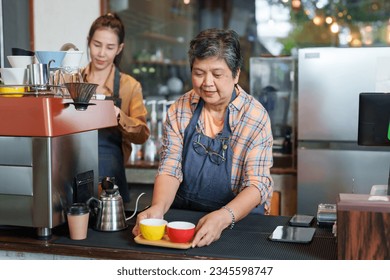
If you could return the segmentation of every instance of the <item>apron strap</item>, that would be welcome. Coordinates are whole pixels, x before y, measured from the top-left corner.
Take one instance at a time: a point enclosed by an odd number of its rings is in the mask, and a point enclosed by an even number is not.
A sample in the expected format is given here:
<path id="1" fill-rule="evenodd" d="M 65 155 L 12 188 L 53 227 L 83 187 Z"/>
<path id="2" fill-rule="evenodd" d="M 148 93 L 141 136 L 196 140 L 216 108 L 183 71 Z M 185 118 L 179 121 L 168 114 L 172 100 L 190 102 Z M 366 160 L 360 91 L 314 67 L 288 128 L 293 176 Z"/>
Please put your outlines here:
<path id="1" fill-rule="evenodd" d="M 116 67 L 115 66 L 114 83 L 114 88 L 113 97 L 114 103 L 117 107 L 121 108 L 121 98 L 119 97 L 120 83 L 120 72 L 118 68 Z"/>

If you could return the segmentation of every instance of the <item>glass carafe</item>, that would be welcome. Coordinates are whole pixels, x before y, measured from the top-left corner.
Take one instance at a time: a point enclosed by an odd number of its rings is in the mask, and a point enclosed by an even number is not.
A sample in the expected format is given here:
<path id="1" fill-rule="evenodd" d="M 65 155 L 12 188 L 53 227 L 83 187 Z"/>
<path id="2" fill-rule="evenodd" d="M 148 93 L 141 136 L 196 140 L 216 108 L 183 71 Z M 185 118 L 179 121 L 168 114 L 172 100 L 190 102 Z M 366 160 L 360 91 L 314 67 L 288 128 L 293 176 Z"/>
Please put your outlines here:
<path id="1" fill-rule="evenodd" d="M 65 86 L 65 83 L 81 83 L 84 81 L 83 80 L 80 67 L 63 67 L 56 71 L 56 72 L 53 76 L 53 84 L 55 87 L 55 93 L 60 95 L 64 97 L 69 96 L 69 93 Z"/>

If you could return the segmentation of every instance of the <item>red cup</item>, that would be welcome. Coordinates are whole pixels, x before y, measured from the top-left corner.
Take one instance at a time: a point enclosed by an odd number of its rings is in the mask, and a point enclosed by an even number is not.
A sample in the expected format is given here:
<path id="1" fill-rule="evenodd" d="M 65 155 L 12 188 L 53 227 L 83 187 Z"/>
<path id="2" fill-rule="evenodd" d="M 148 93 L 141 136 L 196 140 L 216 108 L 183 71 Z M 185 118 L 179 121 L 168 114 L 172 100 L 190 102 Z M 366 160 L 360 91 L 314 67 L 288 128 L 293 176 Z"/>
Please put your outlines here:
<path id="1" fill-rule="evenodd" d="M 195 233 L 195 224 L 189 222 L 179 221 L 175 221 L 167 224 L 167 233 L 169 238 L 172 242 L 179 243 L 185 243 L 191 241 Z"/>

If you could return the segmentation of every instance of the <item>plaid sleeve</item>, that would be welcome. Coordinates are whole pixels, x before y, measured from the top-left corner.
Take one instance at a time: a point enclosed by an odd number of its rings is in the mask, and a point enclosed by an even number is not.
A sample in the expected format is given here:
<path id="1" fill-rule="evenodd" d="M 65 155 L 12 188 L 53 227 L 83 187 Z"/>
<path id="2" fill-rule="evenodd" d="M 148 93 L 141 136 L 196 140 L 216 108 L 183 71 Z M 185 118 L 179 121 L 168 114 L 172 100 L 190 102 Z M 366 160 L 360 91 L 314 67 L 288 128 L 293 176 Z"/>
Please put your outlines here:
<path id="1" fill-rule="evenodd" d="M 273 140 L 270 121 L 268 114 L 262 105 L 251 97 L 247 97 L 245 104 L 240 112 L 236 112 L 236 117 L 240 120 L 237 124 L 234 130 L 233 141 L 232 145 L 234 150 L 233 166 L 232 171 L 232 185 L 236 193 L 242 191 L 245 187 L 252 186 L 256 187 L 259 191 L 261 195 L 261 204 L 265 203 L 266 214 L 269 209 L 273 190 L 273 181 L 270 172 L 273 162 L 272 150 Z"/>

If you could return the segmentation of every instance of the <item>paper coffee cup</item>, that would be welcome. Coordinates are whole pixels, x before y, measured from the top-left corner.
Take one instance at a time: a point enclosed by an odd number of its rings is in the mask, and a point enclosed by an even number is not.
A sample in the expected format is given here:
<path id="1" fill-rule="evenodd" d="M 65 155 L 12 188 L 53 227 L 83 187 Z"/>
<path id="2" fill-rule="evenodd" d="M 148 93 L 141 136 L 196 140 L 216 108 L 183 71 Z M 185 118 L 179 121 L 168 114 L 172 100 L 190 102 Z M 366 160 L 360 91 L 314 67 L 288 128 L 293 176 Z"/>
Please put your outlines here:
<path id="1" fill-rule="evenodd" d="M 74 203 L 68 208 L 67 213 L 68 224 L 70 236 L 71 239 L 76 240 L 82 240 L 87 238 L 88 227 L 89 217 L 89 208 L 86 204 L 82 203 Z"/>

